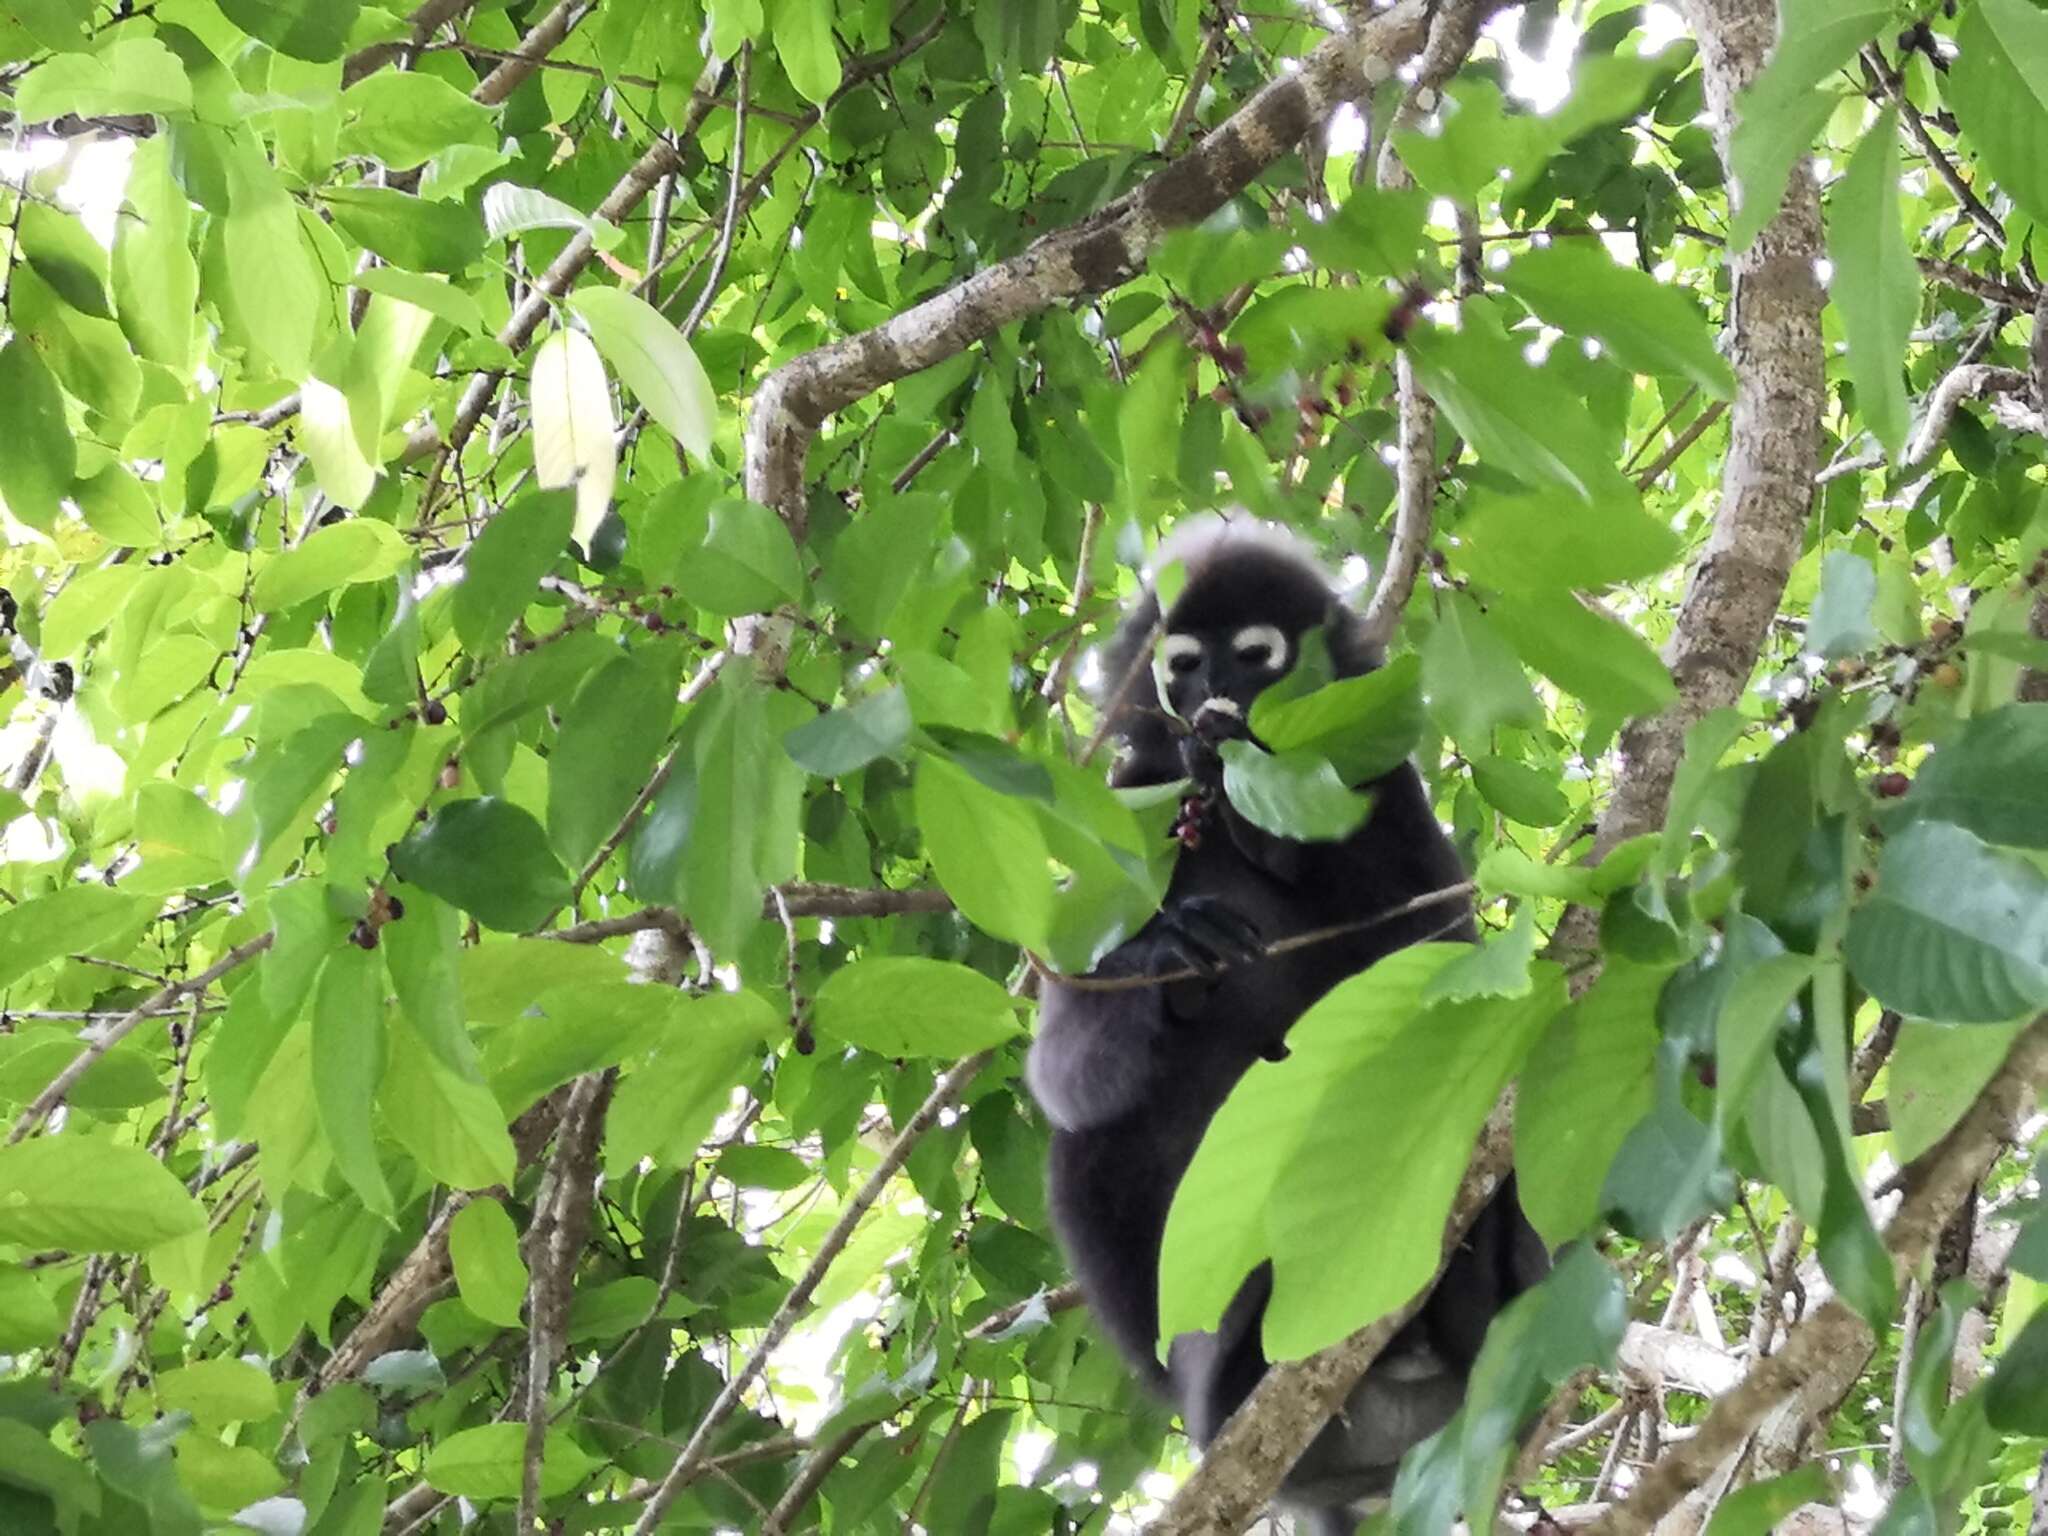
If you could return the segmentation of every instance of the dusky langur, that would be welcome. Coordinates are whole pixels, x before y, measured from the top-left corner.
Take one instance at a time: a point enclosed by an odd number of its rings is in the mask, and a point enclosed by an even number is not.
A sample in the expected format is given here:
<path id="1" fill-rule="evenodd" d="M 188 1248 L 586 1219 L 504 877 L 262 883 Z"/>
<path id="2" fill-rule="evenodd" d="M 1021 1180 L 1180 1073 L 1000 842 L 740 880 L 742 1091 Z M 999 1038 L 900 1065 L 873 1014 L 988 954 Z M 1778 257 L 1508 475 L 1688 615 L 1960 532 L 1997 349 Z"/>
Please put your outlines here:
<path id="1" fill-rule="evenodd" d="M 1338 676 L 1357 676 L 1379 664 L 1359 616 L 1344 604 L 1321 564 L 1294 534 L 1238 516 L 1188 523 L 1160 548 L 1158 567 L 1178 561 L 1185 581 L 1163 620 L 1150 584 L 1107 645 L 1100 676 L 1120 754 L 1111 783 L 1126 787 L 1192 780 L 1179 851 L 1161 911 L 1093 971 L 1096 978 L 1201 973 L 1153 987 L 1091 991 L 1048 978 L 1026 1076 L 1052 1126 L 1048 1179 L 1053 1225 L 1099 1324 L 1151 1386 L 1176 1402 L 1192 1440 L 1205 1447 L 1266 1371 L 1259 1333 L 1271 1282 L 1267 1265 L 1250 1275 L 1213 1333 L 1181 1334 L 1158 1364 L 1158 1262 L 1169 1205 L 1210 1119 L 1256 1060 L 1284 1056 L 1287 1030 L 1326 991 L 1395 950 L 1433 938 L 1477 939 L 1468 901 L 1460 897 L 1271 957 L 1263 946 L 1290 935 L 1372 918 L 1466 877 L 1411 762 L 1356 788 L 1372 797 L 1368 819 L 1343 841 L 1298 842 L 1264 833 L 1239 816 L 1220 793 L 1220 743 L 1247 736 L 1252 700 L 1296 665 L 1307 637 L 1319 634 Z M 1282 1484 L 1281 1502 L 1318 1536 L 1352 1536 L 1364 1504 L 1388 1494 L 1402 1453 L 1450 1420 L 1490 1319 L 1547 1271 L 1548 1258 L 1507 1184 L 1482 1213 L 1421 1311 L 1399 1334 Z M 1360 1125 L 1356 1140 L 1358 1177 L 1400 1177 L 1373 1159 L 1372 1127 Z"/>

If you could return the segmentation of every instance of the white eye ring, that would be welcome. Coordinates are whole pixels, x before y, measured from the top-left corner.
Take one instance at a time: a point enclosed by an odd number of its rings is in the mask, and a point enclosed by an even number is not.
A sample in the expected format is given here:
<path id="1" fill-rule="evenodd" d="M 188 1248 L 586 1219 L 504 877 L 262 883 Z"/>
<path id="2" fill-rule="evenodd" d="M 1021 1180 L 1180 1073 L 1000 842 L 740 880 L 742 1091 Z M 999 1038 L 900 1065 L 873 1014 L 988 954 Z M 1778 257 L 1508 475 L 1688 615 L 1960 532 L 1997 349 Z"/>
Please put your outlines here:
<path id="1" fill-rule="evenodd" d="M 1288 663 L 1288 643 L 1286 635 L 1276 626 L 1267 623 L 1243 627 L 1232 637 L 1232 648 L 1238 659 L 1249 664 L 1261 665 L 1270 670 L 1283 670 Z"/>
<path id="2" fill-rule="evenodd" d="M 1161 648 L 1161 660 L 1166 670 L 1173 673 L 1188 670 L 1200 657 L 1203 647 L 1199 638 L 1189 634 L 1168 634 Z"/>

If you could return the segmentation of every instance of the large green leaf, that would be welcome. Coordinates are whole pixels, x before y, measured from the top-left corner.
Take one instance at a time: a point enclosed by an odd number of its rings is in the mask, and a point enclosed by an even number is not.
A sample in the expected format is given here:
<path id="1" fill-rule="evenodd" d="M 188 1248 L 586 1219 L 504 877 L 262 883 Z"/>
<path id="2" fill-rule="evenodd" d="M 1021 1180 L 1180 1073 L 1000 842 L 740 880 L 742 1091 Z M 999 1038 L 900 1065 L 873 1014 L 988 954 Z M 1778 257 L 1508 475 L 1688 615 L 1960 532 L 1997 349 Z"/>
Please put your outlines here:
<path id="1" fill-rule="evenodd" d="M 1535 586 L 1590 590 L 1654 575 L 1670 567 L 1680 546 L 1670 528 L 1644 512 L 1636 498 L 1582 503 L 1563 502 L 1554 497 L 1478 494 L 1473 508 L 1459 524 L 1454 562 L 1482 584 L 1507 593 Z"/>
<path id="2" fill-rule="evenodd" d="M 459 273 L 482 256 L 485 242 L 484 230 L 473 213 L 459 203 L 436 202 L 383 187 L 359 186 L 325 190 L 320 198 L 339 226 L 356 241 L 388 262 L 415 272 Z"/>
<path id="3" fill-rule="evenodd" d="M 681 655 L 673 644 L 643 647 L 617 658 L 583 684 L 567 707 L 549 764 L 547 826 L 554 848 L 566 863 L 579 867 L 604 843 L 651 774 L 674 714 Z"/>
<path id="4" fill-rule="evenodd" d="M 1736 101 L 1736 123 L 1729 144 L 1730 171 L 1737 184 L 1730 246 L 1744 249 L 1777 213 L 1794 163 L 1807 153 L 1837 99 L 1817 87 L 1853 59 L 1858 49 L 1885 27 L 1894 10 L 1890 0 L 1787 0 L 1782 9 L 1779 38 L 1764 72 Z"/>
<path id="5" fill-rule="evenodd" d="M 2048 17 L 2026 0 L 1977 0 L 1965 10 L 1955 38 L 1959 49 L 1943 97 L 1961 125 L 1968 144 L 1981 157 L 1991 176 L 2034 220 L 2048 220 Z"/>
<path id="6" fill-rule="evenodd" d="M 1887 107 L 1869 128 L 1829 198 L 1828 249 L 1833 268 L 1828 295 L 1841 314 L 1858 406 L 1867 427 L 1896 463 L 1903 453 L 1911 421 L 1903 373 L 1905 350 L 1920 307 L 1920 275 L 1904 235 L 1900 200 L 1896 112 Z M 2048 133 L 2048 109 L 2037 102 L 2034 107 Z"/>
<path id="7" fill-rule="evenodd" d="M 42 1135 L 0 1149 L 0 1240 L 33 1250 L 55 1249 L 78 1253 L 139 1252 L 204 1228 L 207 1213 L 162 1163 L 139 1148 L 83 1134 Z"/>
<path id="8" fill-rule="evenodd" d="M 251 601 L 260 613 L 291 608 L 343 585 L 384 580 L 395 573 L 412 554 L 404 540 L 390 525 L 365 518 L 352 518 L 316 529 L 302 544 L 281 553 L 260 567 L 251 588 Z"/>
<path id="9" fill-rule="evenodd" d="M 1514 652 L 1469 596 L 1449 593 L 1421 649 L 1421 681 L 1430 711 L 1440 726 L 1468 753 L 1489 749 L 1495 726 L 1532 726 L 1541 722 L 1542 708 Z"/>
<path id="10" fill-rule="evenodd" d="M 441 1440 L 428 1455 L 422 1474 L 429 1485 L 443 1493 L 474 1500 L 517 1499 L 521 1491 L 526 1431 L 524 1422 L 504 1422 L 464 1429 Z M 552 1499 L 568 1493 L 598 1465 L 563 1429 L 551 1429 L 546 1437 L 539 1482 L 542 1494 Z"/>
<path id="11" fill-rule="evenodd" d="M 1656 1001 L 1669 971 L 1610 960 L 1592 989 L 1555 1017 L 1533 1046 L 1518 1089 L 1515 1110 L 1515 1165 L 1520 1203 L 1534 1228 L 1553 1246 L 1585 1233 L 1598 1215 L 1600 1186 L 1631 1126 L 1650 1110 L 1654 1099 L 1653 1061 L 1657 1040 Z"/>
<path id="12" fill-rule="evenodd" d="M 1634 494 L 1583 402 L 1567 385 L 1560 370 L 1534 367 L 1523 357 L 1523 342 L 1487 325 L 1471 322 L 1457 332 L 1430 328 L 1410 338 L 1411 355 L 1423 384 L 1474 450 L 1491 466 L 1514 476 L 1532 489 L 1561 490 L 1584 502 L 1627 502 Z"/>
<path id="13" fill-rule="evenodd" d="M 1419 660 L 1411 654 L 1360 676 L 1340 679 L 1303 694 L 1290 695 L 1283 685 L 1270 688 L 1254 699 L 1248 722 L 1253 734 L 1276 754 L 1304 753 L 1325 756 L 1344 782 L 1355 785 L 1379 777 L 1404 762 L 1417 745 L 1423 724 Z"/>
<path id="14" fill-rule="evenodd" d="M 1567 332 L 1597 339 L 1625 367 L 1639 373 L 1673 375 L 1687 380 L 1723 399 L 1733 394 L 1733 375 L 1715 347 L 1713 334 L 1694 301 L 1681 289 L 1636 268 L 1619 265 L 1597 241 L 1565 240 L 1527 250 L 1515 257 L 1501 275 L 1501 283 L 1546 322 Z"/>
<path id="15" fill-rule="evenodd" d="M 76 444 L 66 418 L 63 393 L 29 339 L 17 331 L 0 350 L 0 431 L 9 447 L 0 457 L 0 498 L 16 518 L 34 528 L 50 531 L 58 520 L 60 499 L 69 494 L 76 471 Z"/>
<path id="16" fill-rule="evenodd" d="M 130 28 L 110 35 L 109 43 L 95 54 L 65 52 L 49 57 L 22 77 L 15 102 L 16 115 L 24 123 L 39 123 L 73 114 L 85 118 L 130 114 L 175 114 L 189 112 L 193 106 L 192 87 L 179 57 L 157 38 L 133 36 Z M 262 0 L 243 0 L 258 5 Z"/>
<path id="17" fill-rule="evenodd" d="M 122 937 L 130 938 L 150 918 L 158 904 L 154 899 L 130 894 L 97 883 L 71 886 L 0 909 L 0 988 L 10 987 L 44 965 L 70 954 L 92 953 Z"/>
<path id="18" fill-rule="evenodd" d="M 420 830 L 407 838 L 393 850 L 392 867 L 401 880 L 411 881 L 467 911 L 487 926 L 514 931 L 533 927 L 569 897 L 569 883 L 538 822 L 526 811 L 494 796 L 454 801 L 440 808 Z"/>
<path id="19" fill-rule="evenodd" d="M 926 754 L 919 759 L 915 797 L 916 819 L 939 882 L 971 922 L 992 935 L 1031 947 L 1043 948 L 1053 919 L 1054 892 L 1049 873 L 1050 852 L 1038 823 L 1025 802 L 984 787 L 963 770 L 940 756 Z"/>
<path id="20" fill-rule="evenodd" d="M 1992 849 L 1967 830 L 1944 822 L 1927 821 L 1911 824 L 1886 843 L 1875 893 L 1855 912 L 1849 927 L 1846 952 L 1857 981 L 1887 1006 L 1918 1017 L 1956 1023 L 1999 1023 L 2048 1006 L 2048 879 L 2028 863 Z"/>
<path id="21" fill-rule="evenodd" d="M 2048 750 L 2048 702 L 2010 705 L 1971 720 L 1922 764 L 1908 794 L 1895 806 L 1886 824 L 1925 820 L 1956 823 L 1991 843 L 2033 849 L 2048 849 Z"/>
<path id="22" fill-rule="evenodd" d="M 518 1232 L 502 1204 L 494 1198 L 482 1197 L 470 1201 L 456 1215 L 448 1231 L 448 1249 L 459 1293 L 465 1305 L 480 1318 L 505 1328 L 519 1328 L 529 1274 L 519 1249 Z"/>
<path id="23" fill-rule="evenodd" d="M 334 951 L 321 971 L 313 1001 L 313 1081 L 322 1134 L 341 1174 L 369 1210 L 389 1218 L 393 1210 L 391 1195 L 379 1164 L 371 1110 L 387 1062 L 381 966 L 376 955 L 350 945 Z"/>
<path id="24" fill-rule="evenodd" d="M 1224 770 L 1224 791 L 1232 806 L 1253 825 L 1276 836 L 1303 841 L 1342 840 L 1362 825 L 1372 806 L 1369 797 L 1351 789 L 1326 757 L 1315 751 L 1268 752 L 1247 741 L 1225 741 L 1221 748 Z"/>
<path id="25" fill-rule="evenodd" d="M 523 496 L 504 507 L 469 544 L 463 561 L 463 578 L 450 599 L 455 629 L 466 650 L 478 656 L 502 643 L 508 628 L 535 598 L 539 581 L 563 554 L 573 526 L 574 498 L 566 492 L 537 492 Z"/>
<path id="26" fill-rule="evenodd" d="M 1174 1198 L 1161 1261 L 1161 1327 L 1164 1334 L 1213 1325 L 1247 1273 L 1264 1258 L 1274 1263 L 1274 1297 L 1265 1322 L 1265 1346 L 1275 1358 L 1295 1358 L 1333 1341 L 1405 1301 L 1437 1268 L 1443 1222 L 1479 1129 L 1503 1085 L 1564 999 L 1560 972 L 1547 965 L 1529 996 L 1421 1006 L 1422 989 L 1463 946 L 1421 945 L 1398 952 L 1330 991 L 1289 1030 L 1287 1061 L 1254 1065 L 1217 1114 Z M 1364 1127 L 1370 1127 L 1372 1154 L 1404 1170 L 1400 1181 L 1358 1179 Z"/>
<path id="27" fill-rule="evenodd" d="M 1963 1029 L 1910 1018 L 1901 1024 L 1895 1046 L 1887 1064 L 1887 1104 L 1893 1157 L 1902 1166 L 1927 1151 L 1958 1122 L 2003 1063 L 2013 1041 L 2029 1020 L 2016 1020 L 2006 1024 Z"/>
<path id="28" fill-rule="evenodd" d="M 1633 630 L 1587 607 L 1567 593 L 1503 594 L 1489 612 L 1518 653 L 1535 669 L 1594 708 L 1626 716 L 1653 714 L 1676 696 L 1669 674 L 1654 652 Z"/>
<path id="29" fill-rule="evenodd" d="M 661 312 L 626 289 L 597 287 L 579 290 L 569 299 L 569 307 L 587 323 L 600 351 L 653 417 L 699 462 L 708 461 L 717 412 L 712 385 L 689 343 Z M 796 4 L 811 5 L 814 0 L 793 0 Z"/>
<path id="30" fill-rule="evenodd" d="M 317 63 L 340 59 L 360 9 L 359 0 L 218 0 L 222 10 L 237 26 L 285 55 Z"/>
<path id="31" fill-rule="evenodd" d="M 733 1088 L 758 1067 L 766 1047 L 779 1036 L 786 1038 L 787 1022 L 756 992 L 744 991 L 677 998 L 657 1020 L 653 1049 L 622 1075 L 606 1124 L 606 1165 L 621 1171 L 648 1157 L 664 1167 L 684 1166 L 697 1156 L 700 1143 L 710 1134 L 718 1116 L 730 1106 Z"/>
<path id="32" fill-rule="evenodd" d="M 925 1055 L 954 1059 L 1001 1043 L 1020 1033 L 1013 1004 L 1003 988 L 984 974 L 962 965 L 918 957 L 880 957 L 856 962 L 833 973 L 816 995 L 815 1020 L 820 1033 L 890 1057 Z"/>

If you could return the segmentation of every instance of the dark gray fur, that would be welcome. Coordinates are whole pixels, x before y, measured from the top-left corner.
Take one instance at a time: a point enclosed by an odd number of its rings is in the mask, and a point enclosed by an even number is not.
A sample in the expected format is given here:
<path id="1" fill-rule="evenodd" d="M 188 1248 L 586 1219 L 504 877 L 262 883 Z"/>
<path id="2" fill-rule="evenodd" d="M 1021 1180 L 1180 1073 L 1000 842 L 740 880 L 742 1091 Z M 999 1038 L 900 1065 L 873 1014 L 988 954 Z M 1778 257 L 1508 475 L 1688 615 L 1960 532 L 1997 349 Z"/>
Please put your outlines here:
<path id="1" fill-rule="evenodd" d="M 1468 907 L 1446 903 L 1284 955 L 1229 964 L 1211 978 L 1106 993 L 1047 983 L 1027 1077 L 1053 1125 L 1048 1180 L 1054 1226 L 1099 1324 L 1149 1384 L 1175 1401 L 1196 1444 L 1206 1446 L 1266 1370 L 1259 1334 L 1271 1276 L 1263 1266 L 1246 1280 L 1216 1332 L 1174 1338 L 1163 1369 L 1158 1362 L 1157 1266 L 1165 1218 L 1175 1189 L 1216 1109 L 1255 1060 L 1284 1054 L 1287 1029 L 1325 991 L 1402 946 L 1432 938 L 1477 938 Z M 1137 665 L 1115 719 L 1118 786 L 1216 778 L 1214 745 L 1188 729 L 1202 698 L 1222 691 L 1243 711 L 1272 676 L 1250 675 L 1229 653 L 1231 638 L 1253 624 L 1273 624 L 1289 636 L 1288 666 L 1305 631 L 1320 628 L 1339 675 L 1358 675 L 1378 664 L 1358 620 L 1299 541 L 1256 524 L 1204 522 L 1161 552 L 1182 562 L 1187 578 L 1164 627 L 1149 589 L 1106 648 L 1101 687 L 1112 694 Z M 1264 941 L 1373 915 L 1465 878 L 1413 765 L 1406 764 L 1367 786 L 1374 808 L 1361 829 L 1343 842 L 1297 843 L 1258 832 L 1218 800 L 1200 844 L 1179 855 L 1161 913 L 1099 965 L 1096 976 L 1159 975 L 1243 951 L 1247 924 Z M 1361 1503 L 1387 1494 L 1402 1454 L 1449 1419 L 1491 1317 L 1544 1273 L 1548 1259 L 1507 1185 L 1483 1212 L 1431 1296 L 1288 1476 L 1281 1498 L 1319 1536 L 1350 1536 Z M 1200 664 L 1167 679 L 1174 710 L 1164 708 L 1147 655 L 1154 633 L 1203 637 Z M 1359 1176 L 1395 1176 L 1376 1163 L 1370 1126 L 1357 1128 Z"/>

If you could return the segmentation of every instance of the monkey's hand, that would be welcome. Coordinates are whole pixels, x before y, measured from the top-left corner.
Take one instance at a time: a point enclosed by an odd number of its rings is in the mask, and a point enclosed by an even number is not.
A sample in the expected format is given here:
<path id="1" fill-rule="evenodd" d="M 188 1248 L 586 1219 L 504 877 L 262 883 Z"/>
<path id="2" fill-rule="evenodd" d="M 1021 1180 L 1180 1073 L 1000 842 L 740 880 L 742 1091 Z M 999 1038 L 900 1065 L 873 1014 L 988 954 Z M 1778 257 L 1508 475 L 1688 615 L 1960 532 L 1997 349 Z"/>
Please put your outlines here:
<path id="1" fill-rule="evenodd" d="M 1252 963 L 1264 957 L 1264 936 L 1259 926 L 1214 895 L 1197 894 L 1179 898 L 1165 906 L 1154 920 L 1156 949 L 1165 964 L 1194 971 L 1212 981 L 1232 966 Z"/>

